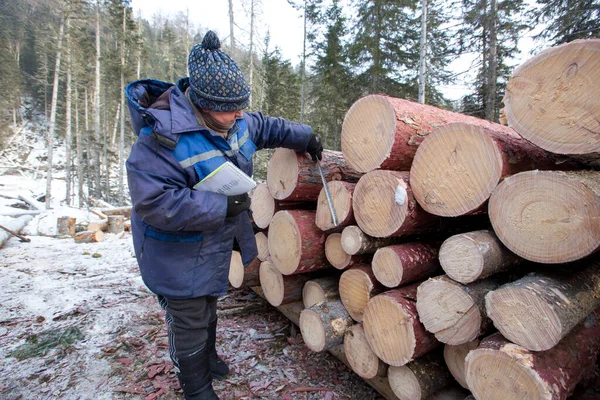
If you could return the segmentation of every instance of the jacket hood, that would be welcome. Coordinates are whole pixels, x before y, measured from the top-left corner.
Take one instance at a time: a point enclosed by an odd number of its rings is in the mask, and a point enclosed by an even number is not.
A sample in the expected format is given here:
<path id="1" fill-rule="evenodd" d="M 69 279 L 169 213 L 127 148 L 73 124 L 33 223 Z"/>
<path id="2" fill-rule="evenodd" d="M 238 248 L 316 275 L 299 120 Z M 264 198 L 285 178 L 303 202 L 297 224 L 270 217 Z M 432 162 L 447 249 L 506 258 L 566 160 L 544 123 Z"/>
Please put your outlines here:
<path id="1" fill-rule="evenodd" d="M 184 94 L 189 84 L 188 78 L 183 78 L 175 84 L 150 79 L 134 81 L 126 86 L 126 95 L 134 132 L 139 135 L 141 129 L 147 126 L 151 127 L 154 132 L 167 138 L 177 143 L 180 134 L 201 129 L 196 119 L 192 108 Z"/>

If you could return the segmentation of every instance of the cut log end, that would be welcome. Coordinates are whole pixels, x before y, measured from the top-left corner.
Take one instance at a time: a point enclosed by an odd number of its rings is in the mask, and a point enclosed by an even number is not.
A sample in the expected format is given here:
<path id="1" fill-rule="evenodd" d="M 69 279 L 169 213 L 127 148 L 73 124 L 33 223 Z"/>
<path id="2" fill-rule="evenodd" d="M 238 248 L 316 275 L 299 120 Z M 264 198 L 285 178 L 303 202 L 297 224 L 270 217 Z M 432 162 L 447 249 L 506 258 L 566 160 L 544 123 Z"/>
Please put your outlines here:
<path id="1" fill-rule="evenodd" d="M 298 164 L 296 152 L 292 150 L 283 148 L 278 148 L 274 153 L 269 162 L 267 178 L 267 185 L 272 197 L 278 200 L 284 200 L 293 192 L 296 187 L 298 176 Z"/>
<path id="2" fill-rule="evenodd" d="M 251 207 L 252 213 L 252 217 L 256 225 L 261 229 L 265 229 L 268 227 L 275 212 L 275 202 L 271 194 L 267 185 L 263 183 L 257 185 L 252 194 Z"/>
<path id="3" fill-rule="evenodd" d="M 302 252 L 302 239 L 297 225 L 295 220 L 288 211 L 279 211 L 273 218 L 269 228 L 268 243 L 270 257 L 282 274 L 291 274 L 295 272 L 301 258 Z"/>
<path id="4" fill-rule="evenodd" d="M 341 242 L 342 247 L 345 252 L 351 255 L 359 254 L 362 248 L 366 238 L 366 236 L 358 226 L 348 226 L 342 231 Z"/>
<path id="5" fill-rule="evenodd" d="M 448 276 L 457 281 L 463 283 L 469 283 L 474 281 L 481 275 L 484 265 L 484 260 L 483 255 L 479 249 L 477 244 L 469 237 L 462 235 L 456 235 L 446 239 L 440 248 L 439 257 L 440 263 Z"/>
<path id="6" fill-rule="evenodd" d="M 338 224 L 341 224 L 348 220 L 349 216 L 352 212 L 352 193 L 349 189 L 349 185 L 354 188 L 354 184 L 350 184 L 346 182 L 338 181 L 332 181 L 327 183 L 328 188 L 337 220 Z M 317 200 L 317 206 L 315 219 L 315 223 L 321 230 L 326 231 L 336 228 L 333 222 L 333 218 L 330 209 L 326 194 L 324 189 L 322 189 Z"/>
<path id="7" fill-rule="evenodd" d="M 333 233 L 328 236 L 325 243 L 325 251 L 326 257 L 330 264 L 337 269 L 342 270 L 348 267 L 350 263 L 351 259 L 351 255 L 345 252 L 342 246 L 342 241 L 340 233 Z"/>
<path id="8" fill-rule="evenodd" d="M 390 248 L 382 248 L 377 250 L 373 258 L 372 263 L 373 271 L 378 281 L 387 287 L 392 288 L 399 286 L 402 281 L 403 274 L 402 263 L 399 256 Z"/>
<path id="9" fill-rule="evenodd" d="M 268 240 L 267 235 L 263 232 L 258 232 L 255 234 L 255 238 L 258 251 L 258 258 L 262 261 L 266 261 L 269 257 L 269 253 Z"/>
<path id="10" fill-rule="evenodd" d="M 303 339 L 308 348 L 315 352 L 319 352 L 324 350 L 326 342 L 326 334 L 322 319 L 318 312 L 312 309 L 308 308 L 301 311 L 299 322 Z"/>
<path id="11" fill-rule="evenodd" d="M 427 330 L 435 335 L 437 339 L 444 343 L 451 344 L 461 344 L 476 339 L 480 333 L 482 316 L 478 306 L 474 301 L 462 288 L 459 284 L 447 279 L 430 279 L 419 286 L 417 294 L 417 309 L 421 321 Z"/>
<path id="12" fill-rule="evenodd" d="M 435 215 L 451 217 L 467 214 L 479 208 L 489 197 L 501 178 L 503 161 L 502 156 L 492 138 L 479 127 L 461 123 L 453 123 L 436 128 L 419 147 L 415 155 L 410 172 L 411 185 L 416 201 L 428 212 Z"/>
<path id="13" fill-rule="evenodd" d="M 281 306 L 285 295 L 284 290 L 285 292 L 284 280 L 283 276 L 271 261 L 265 261 L 261 263 L 259 273 L 260 281 L 260 285 L 268 302 L 275 307 Z"/>
<path id="14" fill-rule="evenodd" d="M 541 263 L 563 263 L 578 260 L 597 250 L 600 245 L 600 193 L 595 187 L 600 187 L 600 172 L 579 172 L 527 171 L 512 176 L 504 180 L 496 189 L 490 199 L 489 208 L 489 215 L 495 232 L 504 245 L 513 252 L 528 260 Z"/>
<path id="15" fill-rule="evenodd" d="M 361 377 L 365 379 L 371 379 L 377 376 L 385 376 L 387 365 L 381 361 L 371 349 L 365 335 L 364 330 L 361 324 L 355 324 L 346 331 L 343 342 L 345 355 L 352 370 Z"/>
<path id="16" fill-rule="evenodd" d="M 373 293 L 374 286 L 371 278 L 368 273 L 361 268 L 355 268 L 345 271 L 341 276 L 339 282 L 339 290 L 340 298 L 344 306 L 350 315 L 355 321 L 360 322 L 363 320 L 363 312 Z"/>
<path id="17" fill-rule="evenodd" d="M 420 384 L 414 372 L 406 366 L 391 366 L 388 370 L 388 378 L 391 388 L 400 400 L 420 400 L 423 398 Z"/>
<path id="18" fill-rule="evenodd" d="M 468 387 L 465 376 L 465 358 L 470 351 L 478 347 L 479 343 L 478 339 L 473 341 L 458 345 L 450 345 L 446 344 L 444 348 L 444 359 L 449 371 L 455 379 L 463 388 L 468 389 Z"/>
<path id="19" fill-rule="evenodd" d="M 394 108 L 385 96 L 375 95 L 369 95 L 355 102 L 347 112 L 342 126 L 341 143 L 342 152 L 349 165 L 354 169 L 360 172 L 368 172 L 380 167 L 389 155 L 394 142 L 396 127 L 396 114 Z"/>
<path id="20" fill-rule="evenodd" d="M 233 251 L 231 258 L 229 272 L 229 281 L 232 287 L 236 288 L 240 288 L 242 286 L 244 279 L 244 266 L 242 260 L 241 254 L 237 251 Z"/>
<path id="21" fill-rule="evenodd" d="M 322 303 L 326 301 L 326 296 L 324 291 L 322 287 L 317 282 L 311 281 L 307 281 L 303 288 L 302 296 L 304 307 L 308 308 L 316 304 Z"/>

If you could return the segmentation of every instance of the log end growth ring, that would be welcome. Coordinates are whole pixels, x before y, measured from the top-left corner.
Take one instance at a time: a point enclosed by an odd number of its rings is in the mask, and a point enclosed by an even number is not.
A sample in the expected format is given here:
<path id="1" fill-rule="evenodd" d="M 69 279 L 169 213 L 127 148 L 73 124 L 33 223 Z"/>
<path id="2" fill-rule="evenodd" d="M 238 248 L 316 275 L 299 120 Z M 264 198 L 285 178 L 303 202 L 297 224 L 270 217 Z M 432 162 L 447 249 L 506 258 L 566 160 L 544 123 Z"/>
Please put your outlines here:
<path id="1" fill-rule="evenodd" d="M 406 366 L 391 366 L 388 370 L 388 378 L 390 386 L 395 395 L 401 400 L 407 400 L 422 399 L 422 392 L 420 384 L 414 372 Z"/>
<path id="2" fill-rule="evenodd" d="M 565 263 L 583 258 L 595 251 L 600 245 L 600 196 L 590 188 L 568 174 L 557 172 L 536 170 L 519 173 L 504 180 L 496 189 L 490 199 L 489 208 L 489 215 L 495 233 L 505 246 L 514 253 L 528 260 L 541 263 Z"/>
<path id="3" fill-rule="evenodd" d="M 261 229 L 265 229 L 268 227 L 275 212 L 275 202 L 266 184 L 258 184 L 253 193 L 252 194 L 251 205 L 252 217 L 257 226 Z"/>
<path id="4" fill-rule="evenodd" d="M 333 206 L 338 222 L 339 223 L 343 222 L 348 216 L 352 209 L 352 196 L 348 191 L 343 182 L 337 181 L 326 182 L 332 199 Z M 317 210 L 315 218 L 315 223 L 321 230 L 326 231 L 336 227 L 333 222 L 333 218 L 330 209 L 325 190 L 324 188 L 320 191 L 317 203 Z"/>
<path id="5" fill-rule="evenodd" d="M 300 315 L 299 322 L 303 339 L 308 348 L 318 353 L 324 349 L 326 342 L 326 335 L 322 319 L 316 311 L 307 308 L 303 310 Z"/>
<path id="6" fill-rule="evenodd" d="M 260 266 L 259 272 L 259 276 L 261 287 L 267 300 L 272 306 L 277 307 L 281 305 L 285 294 L 284 291 L 284 283 L 282 274 L 277 269 L 271 261 L 263 261 Z"/>
<path id="7" fill-rule="evenodd" d="M 363 320 L 363 313 L 366 306 L 371 297 L 371 293 L 373 289 L 373 285 L 367 273 L 360 269 L 349 269 L 341 275 L 339 283 L 339 292 L 342 303 L 350 315 L 355 321 L 360 322 Z"/>
<path id="8" fill-rule="evenodd" d="M 380 364 L 380 360 L 371 349 L 366 339 L 363 327 L 359 324 L 355 324 L 350 328 L 346 330 L 343 343 L 344 347 L 344 352 L 349 363 L 353 371 L 363 378 L 370 379 L 376 377 L 379 371 Z"/>
<path id="9" fill-rule="evenodd" d="M 503 161 L 502 156 L 493 139 L 479 127 L 462 123 L 451 123 L 437 128 L 424 140 L 417 150 L 410 172 L 410 182 L 416 201 L 429 213 L 440 216 L 453 217 L 467 214 L 479 208 L 489 197 L 501 178 Z"/>
<path id="10" fill-rule="evenodd" d="M 298 179 L 299 168 L 298 167 L 298 159 L 295 151 L 284 148 L 277 148 L 270 160 L 267 172 L 267 185 L 270 192 L 273 197 L 278 200 L 283 200 L 290 196 L 296 187 Z"/>
<path id="11" fill-rule="evenodd" d="M 474 281 L 480 276 L 484 266 L 484 258 L 477 245 L 472 239 L 464 235 L 454 235 L 444 241 L 440 248 L 439 255 L 440 263 L 448 276 L 454 280 L 466 284 Z"/>
<path id="12" fill-rule="evenodd" d="M 330 264 L 337 269 L 342 270 L 346 268 L 350 263 L 351 259 L 351 255 L 347 254 L 342 247 L 342 234 L 338 233 L 334 233 L 327 236 L 325 245 L 325 249 L 326 257 Z"/>
<path id="13" fill-rule="evenodd" d="M 268 243 L 270 256 L 272 261 L 282 274 L 287 275 L 291 274 L 295 272 L 300 262 L 302 251 L 302 240 L 295 220 L 289 212 L 285 211 L 280 211 L 275 214 L 269 227 Z"/>
<path id="14" fill-rule="evenodd" d="M 403 274 L 402 263 L 399 256 L 391 248 L 383 247 L 376 251 L 373 257 L 372 264 L 373 272 L 377 280 L 386 287 L 393 288 L 399 286 L 402 281 Z"/>
<path id="15" fill-rule="evenodd" d="M 302 295 L 303 303 L 305 308 L 308 308 L 320 303 L 326 301 L 326 297 L 322 287 L 318 283 L 311 281 L 305 283 L 303 288 Z"/>
<path id="16" fill-rule="evenodd" d="M 233 288 L 240 288 L 243 283 L 244 277 L 244 267 L 241 255 L 238 251 L 233 251 L 231 258 L 229 272 L 229 281 Z"/>
<path id="17" fill-rule="evenodd" d="M 377 95 L 369 95 L 355 102 L 347 112 L 342 125 L 341 142 L 341 150 L 350 167 L 357 171 L 366 173 L 380 167 L 389 155 L 395 138 L 396 126 L 396 112 L 385 96 Z"/>

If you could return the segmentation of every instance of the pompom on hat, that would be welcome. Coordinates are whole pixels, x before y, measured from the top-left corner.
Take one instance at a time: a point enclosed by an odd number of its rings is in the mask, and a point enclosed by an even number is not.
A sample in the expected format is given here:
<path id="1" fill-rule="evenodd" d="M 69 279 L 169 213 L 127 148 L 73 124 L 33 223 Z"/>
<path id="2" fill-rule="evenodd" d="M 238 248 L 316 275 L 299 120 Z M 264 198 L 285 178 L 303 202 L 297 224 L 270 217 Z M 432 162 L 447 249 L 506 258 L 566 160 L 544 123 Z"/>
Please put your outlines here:
<path id="1" fill-rule="evenodd" d="M 250 89 L 242 72 L 234 60 L 220 49 L 220 41 L 214 31 L 208 31 L 201 44 L 197 44 L 191 49 L 188 60 L 188 68 L 190 88 L 190 98 L 195 105 L 201 109 L 224 112 L 237 111 L 245 108 L 249 105 Z"/>

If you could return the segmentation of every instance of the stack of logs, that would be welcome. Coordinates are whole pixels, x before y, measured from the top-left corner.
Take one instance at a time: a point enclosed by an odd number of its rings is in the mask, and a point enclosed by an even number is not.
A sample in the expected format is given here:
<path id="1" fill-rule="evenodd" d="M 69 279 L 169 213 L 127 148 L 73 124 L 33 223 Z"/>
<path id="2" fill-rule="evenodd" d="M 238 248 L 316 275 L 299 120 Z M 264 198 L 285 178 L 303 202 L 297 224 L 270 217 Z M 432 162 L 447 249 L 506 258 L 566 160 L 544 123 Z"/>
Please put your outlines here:
<path id="1" fill-rule="evenodd" d="M 300 326 L 304 342 L 312 351 L 331 351 L 388 399 L 465 398 L 471 393 L 477 399 L 565 399 L 596 370 L 600 346 L 600 224 L 600 103 L 596 98 L 600 84 L 600 40 L 585 40 L 548 49 L 518 68 L 510 79 L 504 101 L 507 126 L 387 96 L 372 95 L 361 98 L 347 111 L 341 136 L 342 152 L 325 151 L 321 162 L 339 224 L 334 226 L 316 165 L 309 158 L 286 149 L 277 149 L 269 163 L 266 184 L 259 184 L 251 198 L 254 219 L 259 257 L 245 269 L 237 252 L 231 260 L 230 281 L 235 288 L 248 284 Z"/>
<path id="2" fill-rule="evenodd" d="M 90 212 L 98 216 L 101 220 L 88 222 L 87 227 L 78 230 L 76 224 L 76 218 L 72 217 L 59 217 L 57 220 L 57 233 L 61 236 L 72 236 L 76 243 L 88 243 L 103 242 L 105 233 L 121 235 L 126 231 L 130 231 L 131 224 L 130 220 L 131 212 L 131 205 L 124 207 L 116 207 L 100 209 L 91 208 Z"/>

